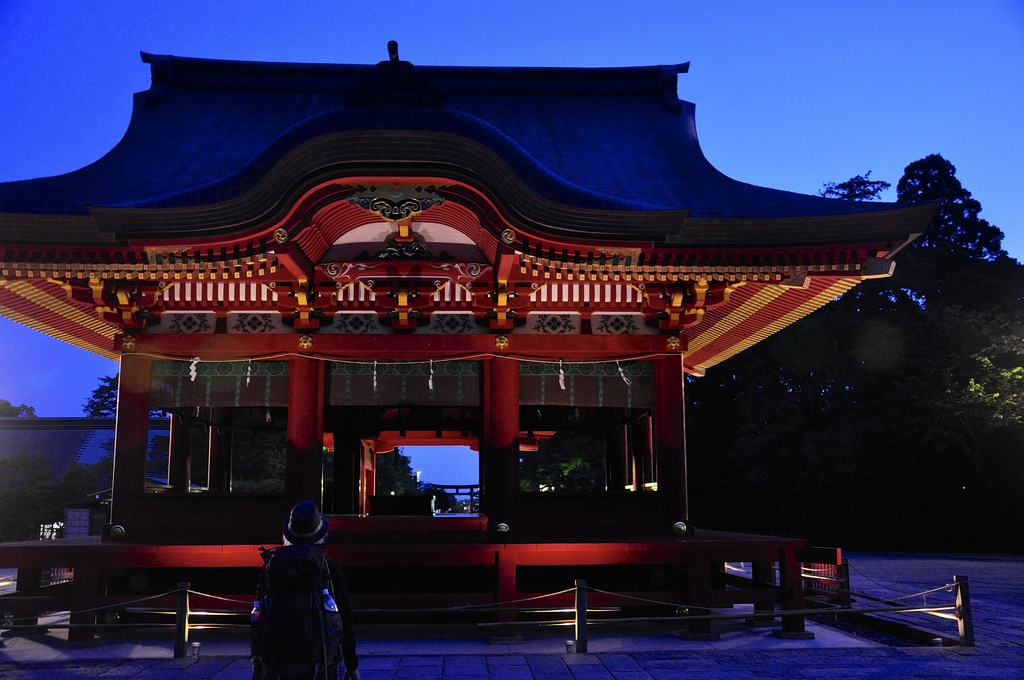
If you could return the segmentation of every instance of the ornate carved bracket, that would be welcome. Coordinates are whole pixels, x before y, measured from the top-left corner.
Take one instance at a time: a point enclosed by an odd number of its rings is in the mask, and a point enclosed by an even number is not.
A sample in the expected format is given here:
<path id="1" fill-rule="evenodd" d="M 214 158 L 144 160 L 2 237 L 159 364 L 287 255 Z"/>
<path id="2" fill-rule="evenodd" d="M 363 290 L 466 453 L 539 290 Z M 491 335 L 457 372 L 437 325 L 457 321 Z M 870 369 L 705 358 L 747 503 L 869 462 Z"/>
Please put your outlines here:
<path id="1" fill-rule="evenodd" d="M 104 321 L 116 324 L 126 330 L 138 330 L 155 323 L 163 312 L 163 308 L 160 285 L 154 281 L 135 281 L 92 279 L 83 280 L 64 280 L 63 285 L 70 299 L 93 306 L 98 316 Z"/>
<path id="2" fill-rule="evenodd" d="M 333 304 L 334 293 L 332 289 L 321 291 L 313 281 L 304 280 L 293 284 L 278 284 L 276 289 L 278 296 L 278 306 L 284 320 L 298 330 L 307 330 L 320 328 L 321 319 L 325 317 L 324 310 Z"/>
<path id="3" fill-rule="evenodd" d="M 354 194 L 348 198 L 349 203 L 366 209 L 387 221 L 397 223 L 410 219 L 430 207 L 442 204 L 445 200 L 435 193 L 420 186 L 396 184 L 385 186 L 362 187 Z"/>
<path id="4" fill-rule="evenodd" d="M 486 319 L 491 330 L 512 330 L 516 325 L 520 325 L 525 322 L 525 315 L 520 315 L 520 311 L 529 305 L 528 296 L 520 297 L 513 287 L 498 283 L 493 290 L 474 290 L 473 299 L 473 309 L 477 316 Z"/>
<path id="5" fill-rule="evenodd" d="M 695 282 L 681 282 L 677 284 L 664 286 L 659 295 L 648 285 L 648 307 L 654 313 L 648 315 L 649 321 L 657 322 L 659 329 L 665 331 L 677 331 L 700 322 L 706 309 L 714 308 L 728 301 L 730 293 L 743 283 L 741 282 L 732 283 L 722 282 L 709 282 L 703 279 Z"/>
<path id="6" fill-rule="evenodd" d="M 389 285 L 382 284 L 376 291 L 376 303 L 380 317 L 396 331 L 412 331 L 428 322 L 432 305 L 430 297 L 434 289 L 433 284 L 425 282 L 407 281 L 396 281 Z"/>

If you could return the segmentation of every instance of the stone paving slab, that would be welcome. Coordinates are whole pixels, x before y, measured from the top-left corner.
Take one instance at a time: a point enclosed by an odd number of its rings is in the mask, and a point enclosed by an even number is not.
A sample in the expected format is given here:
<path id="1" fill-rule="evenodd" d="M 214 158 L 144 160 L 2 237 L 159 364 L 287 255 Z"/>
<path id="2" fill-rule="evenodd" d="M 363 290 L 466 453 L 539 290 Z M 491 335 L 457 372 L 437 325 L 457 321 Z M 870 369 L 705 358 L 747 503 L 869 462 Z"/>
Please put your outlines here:
<path id="1" fill-rule="evenodd" d="M 570 655 L 515 655 L 468 663 L 463 657 L 392 657 L 392 663 L 370 663 L 361 669 L 363 680 L 506 680 L 520 678 L 526 680 L 573 679 L 642 680 L 763 679 L 868 678 L 1022 678 L 1024 654 L 1004 649 L 918 648 L 829 649 L 746 651 L 657 652 L 632 654 Z M 0 678 L 7 680 L 57 680 L 65 678 L 165 678 L 169 680 L 246 680 L 251 676 L 247 659 L 194 659 L 181 661 L 170 659 L 129 660 L 107 659 L 82 660 L 75 663 L 46 661 L 15 664 L 0 661 Z"/>

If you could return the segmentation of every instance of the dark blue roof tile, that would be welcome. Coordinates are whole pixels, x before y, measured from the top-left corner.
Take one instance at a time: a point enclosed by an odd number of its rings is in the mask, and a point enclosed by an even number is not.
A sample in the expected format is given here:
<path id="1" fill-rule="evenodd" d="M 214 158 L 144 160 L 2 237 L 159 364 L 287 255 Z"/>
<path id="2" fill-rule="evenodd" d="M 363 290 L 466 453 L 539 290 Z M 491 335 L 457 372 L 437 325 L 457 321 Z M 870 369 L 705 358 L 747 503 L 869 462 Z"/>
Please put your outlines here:
<path id="1" fill-rule="evenodd" d="M 510 69 L 426 67 L 417 70 L 440 95 L 444 108 L 412 108 L 405 106 L 346 107 L 345 94 L 358 83 L 372 82 L 373 66 L 271 64 L 144 56 L 153 66 L 154 86 L 135 97 L 132 119 L 124 138 L 105 156 L 88 167 L 60 176 L 0 184 L 0 213 L 85 215 L 91 207 L 190 207 L 232 199 L 249 190 L 294 147 L 322 135 L 369 130 L 403 130 L 441 132 L 461 136 L 483 145 L 510 167 L 531 190 L 552 201 L 573 207 L 628 211 L 668 209 L 688 211 L 693 218 L 761 218 L 848 214 L 893 209 L 893 204 L 840 201 L 753 186 L 725 177 L 706 160 L 697 141 L 693 104 L 674 99 L 674 74 L 686 67 L 644 67 L 629 69 Z"/>

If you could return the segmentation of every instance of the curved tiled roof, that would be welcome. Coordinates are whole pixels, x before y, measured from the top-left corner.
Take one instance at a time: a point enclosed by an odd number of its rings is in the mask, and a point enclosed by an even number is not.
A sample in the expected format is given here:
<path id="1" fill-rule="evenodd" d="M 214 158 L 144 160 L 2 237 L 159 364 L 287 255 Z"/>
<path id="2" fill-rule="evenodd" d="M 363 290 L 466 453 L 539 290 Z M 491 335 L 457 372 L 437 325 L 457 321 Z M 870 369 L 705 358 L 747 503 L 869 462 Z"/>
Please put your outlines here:
<path id="1" fill-rule="evenodd" d="M 693 105 L 676 99 L 676 75 L 687 66 L 590 69 L 449 67 L 413 67 L 405 62 L 383 62 L 377 66 L 270 64 L 142 55 L 153 69 L 152 88 L 135 96 L 132 120 L 124 137 L 107 155 L 85 168 L 60 176 L 0 184 L 0 213 L 25 216 L 84 216 L 119 208 L 142 209 L 194 208 L 237 199 L 255 186 L 295 147 L 327 135 L 349 134 L 362 140 L 371 132 L 406 131 L 434 141 L 444 134 L 470 141 L 490 151 L 531 192 L 552 203 L 585 211 L 640 212 L 681 211 L 679 219 L 715 220 L 793 218 L 857 214 L 898 209 L 894 204 L 841 201 L 754 186 L 725 177 L 706 160 L 697 141 Z M 102 234 L 82 234 L 88 242 Z"/>

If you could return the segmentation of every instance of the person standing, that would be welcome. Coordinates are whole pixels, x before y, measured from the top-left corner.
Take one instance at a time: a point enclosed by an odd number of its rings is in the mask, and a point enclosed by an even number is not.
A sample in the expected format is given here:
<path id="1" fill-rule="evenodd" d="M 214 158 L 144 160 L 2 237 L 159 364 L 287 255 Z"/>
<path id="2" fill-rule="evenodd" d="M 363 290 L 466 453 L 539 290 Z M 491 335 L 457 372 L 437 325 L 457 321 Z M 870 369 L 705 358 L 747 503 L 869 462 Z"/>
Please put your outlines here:
<path id="1" fill-rule="evenodd" d="M 359 680 L 358 663 L 349 589 L 341 566 L 326 555 L 325 546 L 328 529 L 327 519 L 312 501 L 302 501 L 295 505 L 284 522 L 282 547 L 265 552 L 263 569 L 258 588 L 259 599 L 254 603 L 251 628 L 251 656 L 254 680 L 337 680 L 339 660 L 344 662 L 346 680 Z"/>

